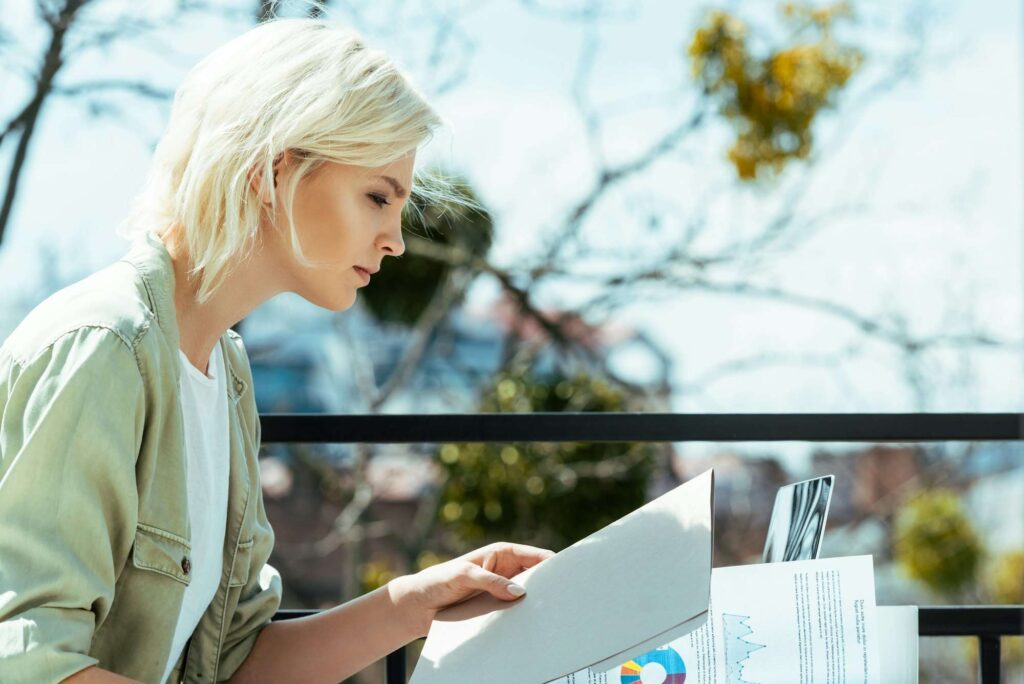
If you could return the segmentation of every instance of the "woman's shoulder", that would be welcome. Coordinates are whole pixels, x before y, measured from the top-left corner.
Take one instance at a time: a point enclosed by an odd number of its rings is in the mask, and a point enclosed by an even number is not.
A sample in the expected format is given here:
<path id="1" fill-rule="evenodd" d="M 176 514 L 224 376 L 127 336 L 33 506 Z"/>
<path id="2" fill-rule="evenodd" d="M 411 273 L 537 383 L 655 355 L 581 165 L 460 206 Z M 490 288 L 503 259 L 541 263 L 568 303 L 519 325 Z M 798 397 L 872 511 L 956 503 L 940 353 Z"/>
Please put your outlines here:
<path id="1" fill-rule="evenodd" d="M 0 350 L 17 361 L 26 362 L 52 346 L 56 341 L 72 333 L 88 328 L 103 328 L 133 350 L 152 325 L 154 314 L 140 287 L 136 271 L 127 263 L 119 261 L 100 270 L 53 293 L 31 310 L 0 346 Z"/>

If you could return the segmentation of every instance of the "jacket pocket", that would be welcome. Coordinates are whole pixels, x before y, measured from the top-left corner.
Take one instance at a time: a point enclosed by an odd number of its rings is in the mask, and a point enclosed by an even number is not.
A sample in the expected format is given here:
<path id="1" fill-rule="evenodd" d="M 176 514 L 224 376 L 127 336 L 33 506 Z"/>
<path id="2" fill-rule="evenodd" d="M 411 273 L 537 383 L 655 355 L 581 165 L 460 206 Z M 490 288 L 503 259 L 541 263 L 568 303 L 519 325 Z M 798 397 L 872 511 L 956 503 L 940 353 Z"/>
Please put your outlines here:
<path id="1" fill-rule="evenodd" d="M 134 567 L 154 571 L 172 578 L 188 586 L 191 579 L 191 555 L 190 544 L 176 535 L 143 523 L 138 523 L 132 555 Z"/>
<path id="2" fill-rule="evenodd" d="M 229 583 L 229 587 L 244 586 L 248 582 L 252 560 L 252 554 L 254 542 L 254 537 L 239 543 L 237 549 L 233 563 Z"/>

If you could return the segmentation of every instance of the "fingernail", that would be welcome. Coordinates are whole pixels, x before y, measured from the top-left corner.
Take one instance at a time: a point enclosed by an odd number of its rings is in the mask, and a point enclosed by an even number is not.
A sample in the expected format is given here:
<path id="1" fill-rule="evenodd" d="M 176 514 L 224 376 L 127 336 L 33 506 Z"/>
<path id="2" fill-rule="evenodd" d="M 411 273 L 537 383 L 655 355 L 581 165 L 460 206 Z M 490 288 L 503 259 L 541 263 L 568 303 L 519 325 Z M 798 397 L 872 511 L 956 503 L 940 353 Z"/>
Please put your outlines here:
<path id="1" fill-rule="evenodd" d="M 508 591 L 513 595 L 518 597 L 524 595 L 526 592 L 525 588 L 515 583 L 511 583 L 507 585 Z"/>

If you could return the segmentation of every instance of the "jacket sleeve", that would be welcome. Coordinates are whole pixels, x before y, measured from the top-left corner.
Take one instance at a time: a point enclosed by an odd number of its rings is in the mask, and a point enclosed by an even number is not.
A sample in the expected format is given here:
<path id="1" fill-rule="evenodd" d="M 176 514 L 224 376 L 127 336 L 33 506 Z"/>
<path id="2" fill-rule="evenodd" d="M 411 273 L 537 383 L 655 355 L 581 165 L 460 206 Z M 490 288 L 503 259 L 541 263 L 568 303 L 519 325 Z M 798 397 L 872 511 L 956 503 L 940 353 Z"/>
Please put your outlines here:
<path id="1" fill-rule="evenodd" d="M 280 575 L 276 569 L 268 563 L 274 544 L 274 532 L 266 515 L 261 486 L 258 481 L 253 488 L 257 507 L 253 539 L 247 571 L 248 579 L 242 588 L 238 604 L 229 622 L 220 655 L 217 676 L 217 681 L 226 681 L 230 679 L 249 655 L 261 631 L 272 619 L 280 607 L 282 596 L 282 585 Z M 261 438 L 259 421 L 254 403 L 251 409 L 255 424 L 255 452 L 258 452 Z"/>
<path id="2" fill-rule="evenodd" d="M 133 351 L 119 335 L 103 327 L 85 327 L 66 333 L 25 363 L 5 358 L 0 365 L 0 682 L 57 682 L 98 662 L 89 652 L 95 626 L 105 618 L 113 600 L 115 581 L 129 554 L 137 516 L 135 465 L 142 438 L 145 405 L 142 380 Z"/>

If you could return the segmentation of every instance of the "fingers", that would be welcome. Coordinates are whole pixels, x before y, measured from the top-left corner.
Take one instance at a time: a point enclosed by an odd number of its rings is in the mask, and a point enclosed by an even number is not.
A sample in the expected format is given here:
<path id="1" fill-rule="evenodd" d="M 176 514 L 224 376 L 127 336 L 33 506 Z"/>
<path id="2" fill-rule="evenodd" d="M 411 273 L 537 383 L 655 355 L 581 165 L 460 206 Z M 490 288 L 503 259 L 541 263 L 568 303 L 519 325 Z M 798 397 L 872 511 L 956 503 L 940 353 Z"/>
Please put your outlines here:
<path id="1" fill-rule="evenodd" d="M 526 545 L 510 543 L 505 543 L 507 552 L 513 557 L 524 564 L 533 565 L 542 561 L 555 555 L 554 551 L 547 549 Z"/>
<path id="2" fill-rule="evenodd" d="M 553 551 L 527 545 L 504 542 L 497 542 L 468 553 L 463 558 L 494 572 L 508 577 L 533 566 L 555 555 Z"/>
<path id="3" fill-rule="evenodd" d="M 467 563 L 464 567 L 464 580 L 469 588 L 485 591 L 500 599 L 509 601 L 518 599 L 525 594 L 525 588 L 498 574 L 489 571 L 473 563 Z"/>
<path id="4" fill-rule="evenodd" d="M 493 573 L 498 561 L 498 553 L 492 550 L 486 554 L 483 561 L 480 565 L 486 570 L 487 570 Z"/>

